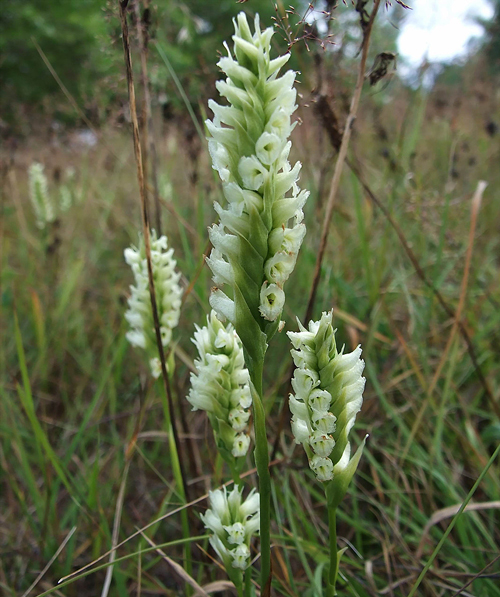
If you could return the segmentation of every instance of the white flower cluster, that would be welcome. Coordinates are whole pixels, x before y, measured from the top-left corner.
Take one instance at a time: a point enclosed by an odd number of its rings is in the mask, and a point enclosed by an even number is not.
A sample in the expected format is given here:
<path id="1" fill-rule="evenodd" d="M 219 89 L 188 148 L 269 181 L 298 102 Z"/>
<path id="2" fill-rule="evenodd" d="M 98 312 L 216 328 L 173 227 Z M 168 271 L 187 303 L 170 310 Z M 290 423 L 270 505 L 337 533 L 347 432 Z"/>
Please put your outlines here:
<path id="1" fill-rule="evenodd" d="M 35 162 L 30 165 L 28 172 L 29 186 L 29 194 L 35 215 L 37 226 L 41 229 L 45 228 L 47 224 L 53 222 L 56 217 L 55 210 L 50 196 L 48 190 L 48 185 L 46 176 L 44 172 L 44 166 L 39 163 Z"/>
<path id="2" fill-rule="evenodd" d="M 299 323 L 300 332 L 287 332 L 294 348 L 291 352 L 296 366 L 292 386 L 296 395 L 290 395 L 289 403 L 292 414 L 292 430 L 296 443 L 302 443 L 308 452 L 310 466 L 320 481 L 331 481 L 335 475 L 346 467 L 350 459 L 350 446 L 348 435 L 362 404 L 365 380 L 362 376 L 364 361 L 360 358 L 361 350 L 359 346 L 351 353 L 345 354 L 337 352 L 334 331 L 332 327 L 332 313 L 323 313 L 319 321 L 309 323 L 309 331 Z"/>
<path id="3" fill-rule="evenodd" d="M 202 328 L 196 327 L 193 342 L 198 349 L 199 357 L 195 362 L 198 374 L 191 373 L 191 388 L 187 398 L 194 410 L 203 410 L 207 412 L 223 456 L 228 459 L 246 456 L 250 443 L 250 437 L 248 433 L 248 424 L 252 400 L 249 383 L 249 373 L 245 366 L 243 350 L 239 337 L 231 324 L 223 325 L 218 319 L 213 310 L 207 318 L 207 325 Z"/>
<path id="4" fill-rule="evenodd" d="M 210 543 L 223 562 L 228 571 L 232 568 L 244 570 L 248 567 L 250 556 L 250 542 L 253 536 L 259 532 L 260 526 L 259 495 L 255 490 L 251 491 L 246 500 L 242 501 L 242 488 L 236 487 L 228 494 L 226 488 L 209 492 L 210 507 L 201 517 L 204 524 L 213 534 L 210 538 Z"/>
<path id="5" fill-rule="evenodd" d="M 229 106 L 222 106 L 211 100 L 208 105 L 214 114 L 213 121 L 205 122 L 210 133 L 209 147 L 214 169 L 218 171 L 227 203 L 225 208 L 215 202 L 215 207 L 221 222 L 210 229 L 210 238 L 214 248 L 208 260 L 216 286 L 228 285 L 232 287 L 235 301 L 240 292 L 252 312 L 268 321 L 276 321 L 282 311 L 285 298 L 283 286 L 293 270 L 305 232 L 302 208 L 310 193 L 299 190 L 297 183 L 301 166 L 298 161 L 292 168 L 288 160 L 291 144 L 288 138 L 294 127 L 290 118 L 296 108 L 295 72 L 289 71 L 278 77 L 279 71 L 289 59 L 289 54 L 270 60 L 272 27 L 261 31 L 257 14 L 255 20 L 255 33 L 252 34 L 244 13 L 240 13 L 235 21 L 234 58 L 226 45 L 229 56 L 221 58 L 218 64 L 227 76 L 226 81 L 217 81 L 217 89 L 229 102 Z M 216 311 L 234 323 L 235 319 L 235 304 L 220 289 L 211 295 L 211 304 Z"/>
<path id="6" fill-rule="evenodd" d="M 149 283 L 144 240 L 141 235 L 138 249 L 133 246 L 124 250 L 125 261 L 131 266 L 135 281 L 135 286 L 130 286 L 131 294 L 128 300 L 129 310 L 124 314 L 131 328 L 126 335 L 129 342 L 134 346 L 145 349 L 150 359 L 151 374 L 156 378 L 161 375 L 161 365 L 158 354 L 149 289 Z M 150 236 L 151 240 L 151 257 L 156 298 L 162 343 L 165 348 L 170 343 L 173 329 L 178 325 L 180 313 L 182 290 L 179 285 L 180 273 L 175 270 L 176 262 L 173 258 L 173 249 L 168 247 L 167 236 L 158 237 L 153 229 Z"/>

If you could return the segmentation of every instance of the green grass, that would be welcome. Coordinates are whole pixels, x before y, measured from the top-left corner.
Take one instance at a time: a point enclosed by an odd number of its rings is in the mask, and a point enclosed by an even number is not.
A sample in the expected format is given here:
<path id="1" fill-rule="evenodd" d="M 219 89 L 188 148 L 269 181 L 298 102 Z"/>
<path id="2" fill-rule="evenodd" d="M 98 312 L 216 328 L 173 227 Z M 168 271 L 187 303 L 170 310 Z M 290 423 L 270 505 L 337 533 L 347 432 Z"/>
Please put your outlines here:
<path id="1" fill-rule="evenodd" d="M 118 493 L 127 466 L 126 451 L 132 449 L 119 532 L 120 541 L 178 508 L 182 500 L 174 480 L 161 395 L 148 378 L 147 362 L 126 343 L 123 315 L 131 274 L 123 259 L 123 249 L 136 239 L 140 217 L 131 141 L 126 131 L 105 130 L 106 144 L 85 152 L 23 148 L 4 188 L 1 243 L 0 444 L 0 594 L 23 595 L 75 525 L 76 531 L 30 595 L 48 592 L 60 579 L 109 551 Z M 345 169 L 314 314 L 335 306 L 339 340 L 349 348 L 362 343 L 367 381 L 364 406 L 353 432 L 355 445 L 368 432 L 370 436 L 357 475 L 338 516 L 339 547 L 348 547 L 341 561 L 340 595 L 451 596 L 496 558 L 500 548 L 500 480 L 498 460 L 488 463 L 500 441 L 499 425 L 459 333 L 446 349 L 453 325 L 428 288 L 420 281 L 387 220 L 369 201 L 355 176 Z M 457 126 L 433 110 L 432 99 L 400 90 L 380 114 L 390 140 L 380 141 L 370 127 L 374 101 L 365 99 L 351 148 L 359 158 L 372 189 L 398 222 L 427 276 L 453 309 L 457 307 L 468 241 L 471 196 L 479 178 L 489 182 L 479 215 L 463 317 L 483 371 L 497 399 L 500 388 L 500 302 L 498 141 L 482 132 L 482 114 L 471 103 L 456 114 Z M 159 145 L 162 172 L 172 183 L 171 209 L 163 209 L 163 221 L 186 285 L 196 279 L 182 309 L 173 382 L 181 432 L 184 461 L 193 500 L 229 477 L 218 459 L 205 415 L 188 412 L 189 364 L 195 353 L 189 339 L 207 310 L 211 276 L 199 264 L 208 239 L 206 228 L 216 217 L 210 203 L 220 195 L 203 145 L 196 164 L 191 160 L 180 129 L 170 128 Z M 293 444 L 288 425 L 272 473 L 272 550 L 276 595 L 321 597 L 321 578 L 328 561 L 328 525 L 323 491 L 310 472 L 303 451 Z M 308 233 L 292 279 L 287 283 L 286 329 L 295 329 L 294 317 L 304 315 L 321 225 L 317 191 L 322 156 L 329 150 L 326 137 L 306 108 L 302 110 L 303 125 L 294 132 L 294 153 L 305 165 L 300 186 L 313 190 L 305 211 Z M 26 167 L 35 156 L 48 167 L 74 165 L 84 200 L 70 209 L 44 239 L 35 226 L 27 194 Z M 118 549 L 109 596 L 144 594 L 184 595 L 184 584 L 144 540 L 137 536 Z M 284 332 L 274 338 L 265 368 L 265 401 L 270 441 L 274 442 L 290 359 Z M 226 576 L 200 548 L 210 551 L 194 506 L 190 508 L 192 575 L 201 585 Z M 150 527 L 147 535 L 183 566 L 182 522 L 179 512 Z M 100 595 L 107 557 L 95 569 L 66 584 L 59 595 Z M 500 565 L 498 560 L 460 594 L 478 597 L 500 597 Z M 495 502 L 485 509 L 453 512 L 426 529 L 431 516 L 446 507 L 462 505 L 467 497 L 473 503 Z M 452 153 L 462 166 L 457 179 L 449 174 Z M 391 168 L 381 151 L 388 150 L 398 166 Z M 430 557 L 453 519 L 454 527 Z M 428 562 L 429 566 L 417 589 L 417 578 Z M 196 168 L 198 176 L 194 184 L 189 173 Z M 56 235 L 61 243 L 48 250 Z"/>

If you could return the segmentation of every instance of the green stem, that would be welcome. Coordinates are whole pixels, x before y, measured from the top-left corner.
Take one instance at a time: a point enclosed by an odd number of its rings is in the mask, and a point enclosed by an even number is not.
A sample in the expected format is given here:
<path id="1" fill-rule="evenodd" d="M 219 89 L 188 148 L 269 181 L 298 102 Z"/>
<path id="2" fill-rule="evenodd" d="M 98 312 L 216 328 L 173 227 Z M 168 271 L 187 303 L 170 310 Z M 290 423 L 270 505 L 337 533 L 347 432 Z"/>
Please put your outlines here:
<path id="1" fill-rule="evenodd" d="M 234 585 L 237 591 L 237 597 L 245 597 L 244 592 L 243 573 L 240 569 L 236 570 L 235 568 L 231 567 L 231 564 L 226 564 L 226 572 L 230 580 Z"/>
<path id="2" fill-rule="evenodd" d="M 250 567 L 245 570 L 244 579 L 244 597 L 251 597 L 251 569 Z"/>
<path id="3" fill-rule="evenodd" d="M 329 595 L 337 595 L 335 586 L 338 572 L 338 560 L 337 543 L 336 520 L 336 508 L 329 507 L 328 510 L 329 534 L 329 540 L 330 562 L 328 583 Z"/>
<path id="4" fill-rule="evenodd" d="M 178 492 L 183 503 L 186 504 L 186 496 L 184 490 L 184 485 L 181 467 L 170 416 L 170 411 L 167 398 L 163 384 L 159 384 L 163 407 L 170 452 L 172 469 Z M 190 535 L 188 516 L 188 510 L 185 508 L 180 511 L 181 517 L 181 524 L 184 539 L 188 539 Z M 184 544 L 184 553 L 186 572 L 192 577 L 192 568 L 191 547 L 189 543 Z M 187 596 L 191 594 L 191 589 L 189 585 L 186 585 Z"/>
<path id="5" fill-rule="evenodd" d="M 240 477 L 239 471 L 236 465 L 233 463 L 228 462 L 229 467 L 231 471 L 231 475 L 233 479 L 235 486 L 240 486 L 242 485 L 242 481 Z"/>
<path id="6" fill-rule="evenodd" d="M 262 401 L 262 377 L 263 363 L 260 363 L 251 373 L 253 385 L 253 397 L 255 440 L 255 460 L 259 482 L 260 504 L 260 533 L 261 555 L 261 593 L 265 594 L 266 588 L 270 582 L 271 567 L 270 550 L 270 517 L 271 483 L 269 467 L 269 457 L 265 418 L 265 413 Z"/>

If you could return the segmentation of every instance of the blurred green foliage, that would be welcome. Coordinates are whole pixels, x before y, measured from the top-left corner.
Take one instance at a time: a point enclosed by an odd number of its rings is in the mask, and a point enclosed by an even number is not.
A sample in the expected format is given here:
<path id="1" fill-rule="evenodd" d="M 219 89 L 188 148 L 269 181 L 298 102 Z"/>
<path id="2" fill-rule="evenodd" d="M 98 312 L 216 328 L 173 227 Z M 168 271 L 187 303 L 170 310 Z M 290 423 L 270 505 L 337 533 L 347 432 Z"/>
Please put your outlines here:
<path id="1" fill-rule="evenodd" d="M 110 69 L 110 55 L 102 49 L 107 47 L 108 24 L 104 18 L 102 0 L 65 0 L 61 3 L 50 0 L 23 1 L 15 0 L 3 0 L 0 15 L 0 79 L 3 83 L 0 101 L 5 119 L 13 112 L 14 105 L 19 103 L 38 104 L 59 89 L 58 85 L 45 66 L 34 42 L 38 44 L 59 76 L 71 93 L 81 98 L 90 96 L 96 79 L 104 76 Z"/>
<path id="2" fill-rule="evenodd" d="M 72 95 L 96 119 L 105 112 L 105 108 L 119 95 L 125 97 L 126 87 L 118 84 L 122 76 L 122 51 L 119 33 L 118 2 L 98 0 L 65 0 L 61 3 L 50 0 L 4 0 L 0 14 L 0 79 L 3 83 L 0 104 L 4 120 L 11 121 L 21 105 L 44 107 L 53 112 L 52 100 L 60 92 L 59 85 L 46 67 L 36 46 L 40 47 L 54 70 Z M 216 58 L 224 39 L 230 39 L 233 29 L 232 18 L 242 9 L 242 5 L 230 0 L 215 2 L 195 0 L 184 3 L 160 0 L 145 8 L 145 3 L 141 3 L 141 17 L 149 38 L 149 67 L 153 88 L 159 92 L 163 91 L 176 102 L 174 88 L 167 85 L 170 77 L 154 46 L 157 42 L 164 48 L 189 97 L 198 99 L 217 75 Z M 250 13 L 259 12 L 263 23 L 269 25 L 275 8 L 266 0 L 253 0 L 244 6 Z M 133 2 L 129 2 L 129 9 L 131 36 L 135 38 L 137 25 Z M 140 65 L 136 57 L 136 68 Z"/>
<path id="3" fill-rule="evenodd" d="M 166 54 L 188 97 L 195 108 L 200 100 L 205 102 L 207 91 L 212 89 L 214 82 L 220 76 L 216 64 L 218 56 L 223 49 L 222 44 L 224 40 L 230 40 L 234 32 L 232 20 L 243 8 L 251 15 L 259 13 L 263 26 L 271 26 L 271 18 L 275 13 L 273 4 L 266 0 L 251 0 L 243 5 L 232 0 L 224 0 L 217 2 L 208 2 L 204 0 L 192 0 L 182 3 L 175 3 L 170 0 L 158 0 L 151 3 L 150 25 L 149 29 L 153 43 L 149 53 L 149 61 L 150 77 L 153 90 L 158 93 L 165 92 L 165 100 L 175 108 L 181 103 L 166 66 L 161 59 L 153 44 L 158 43 Z M 284 42 L 280 51 L 287 50 Z"/>
<path id="4" fill-rule="evenodd" d="M 76 117 L 60 90 L 59 85 L 42 60 L 37 44 L 62 82 L 93 121 L 101 121 L 111 105 L 126 101 L 126 88 L 123 82 L 123 64 L 117 0 L 66 0 L 60 3 L 49 0 L 4 0 L 0 14 L 0 78 L 3 82 L 0 104 L 3 120 L 12 121 L 22 115 L 25 107 L 44 108 L 47 113 Z M 328 8 L 326 4 L 317 2 L 314 9 L 302 0 L 296 2 L 291 10 L 280 1 L 277 6 L 267 0 L 250 0 L 242 4 L 234 0 L 174 2 L 170 0 L 140 2 L 141 23 L 148 39 L 148 67 L 154 97 L 162 97 L 161 102 L 175 113 L 182 103 L 167 67 L 157 51 L 156 44 L 165 52 L 195 110 L 200 102 L 204 102 L 218 76 L 217 55 L 223 51 L 222 43 L 233 35 L 233 19 L 241 9 L 252 15 L 259 13 L 262 27 L 274 25 L 278 30 L 275 37 L 276 51 L 281 53 L 294 46 L 290 66 L 308 76 L 314 53 L 321 53 L 338 76 L 340 67 L 347 73 L 359 47 L 359 16 L 351 5 L 339 4 L 332 13 L 333 18 L 328 22 L 324 9 Z M 373 51 L 395 51 L 397 35 L 397 15 L 391 10 L 391 18 L 380 19 L 374 36 Z M 135 69 L 139 68 L 136 10 L 131 0 L 128 5 L 130 30 L 134 46 Z M 324 40 L 325 52 L 315 40 Z"/>
<path id="5" fill-rule="evenodd" d="M 219 75 L 216 63 L 224 40 L 230 40 L 233 32 L 232 18 L 242 9 L 250 15 L 260 14 L 262 26 L 277 27 L 276 51 L 282 53 L 293 44 L 290 67 L 301 72 L 301 80 L 311 89 L 318 84 L 317 58 L 321 57 L 325 77 L 336 81 L 335 86 L 349 90 L 354 83 L 361 34 L 358 13 L 350 2 L 315 1 L 312 5 L 302 0 L 293 3 L 294 9 L 280 1 L 252 0 L 242 3 L 232 0 L 187 0 L 181 3 L 170 0 L 139 0 L 141 22 L 148 40 L 148 66 L 154 101 L 162 103 L 165 116 L 176 116 L 185 109 L 175 84 L 157 49 L 159 45 L 168 59 L 195 111 L 206 102 Z M 111 108 L 126 104 L 126 87 L 123 80 L 123 62 L 117 0 L 3 0 L 0 15 L 0 110 L 2 122 L 21 122 L 28 111 L 42 111 L 60 121 L 76 122 L 77 115 L 64 96 L 37 49 L 38 45 L 59 78 L 91 120 L 97 124 L 105 120 Z M 372 66 L 379 52 L 396 52 L 400 21 L 406 11 L 393 2 L 381 6 L 372 37 L 368 66 Z M 483 51 L 490 64 L 500 69 L 500 0 L 492 0 L 496 8 L 495 16 L 490 22 L 482 22 L 485 32 Z M 130 0 L 128 7 L 135 68 L 139 69 L 136 14 L 134 0 Z M 384 102 L 383 88 L 377 91 L 379 101 Z"/>
<path id="6" fill-rule="evenodd" d="M 493 18 L 489 21 L 482 21 L 481 24 L 483 25 L 485 32 L 484 50 L 492 71 L 497 74 L 500 73 L 500 0 L 491 0 L 494 7 L 494 13 Z"/>

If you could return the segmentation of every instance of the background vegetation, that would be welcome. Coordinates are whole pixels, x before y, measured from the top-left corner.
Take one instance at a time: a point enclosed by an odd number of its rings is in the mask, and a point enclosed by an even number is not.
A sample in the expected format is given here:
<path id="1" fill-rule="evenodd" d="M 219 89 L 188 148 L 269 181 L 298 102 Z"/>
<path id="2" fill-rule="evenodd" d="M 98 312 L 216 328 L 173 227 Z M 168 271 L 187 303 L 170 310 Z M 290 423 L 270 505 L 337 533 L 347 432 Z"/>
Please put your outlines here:
<path id="1" fill-rule="evenodd" d="M 500 480 L 498 460 L 485 469 L 500 440 L 500 246 L 498 44 L 499 4 L 494 21 L 485 24 L 485 39 L 465 61 L 443 68 L 431 86 L 406 86 L 394 73 L 364 91 L 348 158 L 396 223 L 399 235 L 351 170 L 344 170 L 314 315 L 334 307 L 338 338 L 350 349 L 362 343 L 368 388 L 354 435 L 371 435 L 354 483 L 339 515 L 339 543 L 349 547 L 342 560 L 342 596 L 408 596 L 452 518 L 482 474 L 468 510 L 458 518 L 418 588 L 417 595 L 500 596 Z M 150 384 L 146 362 L 126 343 L 123 313 L 132 276 L 123 259 L 123 249 L 136 240 L 140 216 L 116 6 L 94 0 L 19 2 L 6 0 L 0 15 L 1 194 L 0 491 L 0 594 L 24 595 L 67 537 L 67 542 L 30 594 L 38 594 L 110 549 L 115 520 L 120 541 L 180 505 L 172 474 L 159 387 Z M 176 340 L 173 378 L 191 499 L 202 497 L 210 486 L 227 480 L 204 415 L 189 412 L 185 399 L 194 350 L 189 340 L 195 323 L 201 324 L 209 307 L 210 276 L 201 258 L 208 245 L 207 225 L 214 221 L 213 201 L 221 194 L 202 138 L 198 137 L 192 117 L 201 125 L 207 98 L 215 96 L 216 56 L 232 32 L 231 17 L 242 9 L 259 13 L 266 26 L 277 16 L 285 50 L 288 32 L 299 40 L 292 47 L 294 68 L 301 70 L 300 125 L 294 132 L 294 156 L 303 162 L 301 186 L 312 191 L 305 211 L 308 233 L 287 293 L 286 329 L 295 329 L 295 316 L 304 317 L 335 154 L 326 122 L 316 112 L 319 85 L 342 129 L 356 74 L 357 15 L 351 6 L 339 6 L 325 50 L 314 39 L 326 32 L 297 26 L 298 16 L 290 15 L 289 32 L 283 6 L 252 0 L 241 6 L 230 1 L 173 3 L 161 0 L 151 3 L 149 56 L 164 231 L 175 250 L 186 293 Z M 287 419 L 278 436 L 290 364 L 288 341 L 283 333 L 273 341 L 265 374 L 271 443 L 279 438 L 273 469 L 273 564 L 277 595 L 319 596 L 321 572 L 327 561 L 327 528 L 323 492 L 313 479 L 301 450 L 294 450 Z M 184 595 L 184 583 L 157 552 L 140 553 L 150 546 L 142 536 L 126 542 L 117 556 L 132 556 L 115 564 L 109 595 Z M 62 184 L 71 186 L 75 204 L 43 232 L 37 229 L 28 197 L 27 169 L 34 160 L 45 164 L 51 195 L 56 199 Z M 201 584 L 224 577 L 203 540 L 192 545 L 194 575 Z M 400 12 L 381 13 L 371 53 L 394 50 Z M 101 595 L 106 570 L 99 570 L 60 589 L 58 595 Z M 180 514 L 173 514 L 147 531 L 157 545 L 182 538 Z M 479 179 L 489 182 L 474 227 L 471 198 Z M 436 299 L 437 289 L 472 340 L 475 362 L 456 322 Z M 196 507 L 189 508 L 192 533 L 203 534 Z M 409 246 L 431 287 L 423 282 L 400 239 Z M 169 557 L 184 565 L 182 547 L 163 548 Z M 32 37 L 67 91 L 66 95 L 46 67 Z"/>

